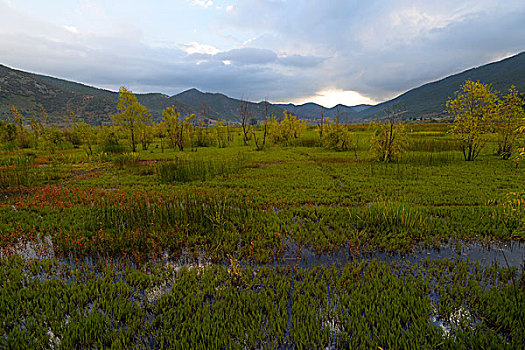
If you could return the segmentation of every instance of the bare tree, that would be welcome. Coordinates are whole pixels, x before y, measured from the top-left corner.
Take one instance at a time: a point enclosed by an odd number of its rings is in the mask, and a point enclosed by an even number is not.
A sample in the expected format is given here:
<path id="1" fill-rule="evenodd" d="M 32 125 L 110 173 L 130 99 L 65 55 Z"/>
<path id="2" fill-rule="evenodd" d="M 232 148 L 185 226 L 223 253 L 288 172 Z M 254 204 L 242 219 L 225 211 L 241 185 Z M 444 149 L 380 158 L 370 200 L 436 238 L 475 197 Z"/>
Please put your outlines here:
<path id="1" fill-rule="evenodd" d="M 248 124 L 249 119 L 251 112 L 250 114 L 249 102 L 241 98 L 240 103 L 240 119 L 244 137 L 243 136 L 244 145 L 246 146 L 248 145 L 250 128 Z"/>
<path id="2" fill-rule="evenodd" d="M 268 101 L 266 97 L 264 102 L 265 108 L 265 116 L 263 134 L 262 142 L 259 145 L 259 140 L 255 132 L 253 133 L 256 146 L 259 151 L 263 150 L 266 142 L 266 139 L 268 132 L 267 128 L 268 124 Z"/>

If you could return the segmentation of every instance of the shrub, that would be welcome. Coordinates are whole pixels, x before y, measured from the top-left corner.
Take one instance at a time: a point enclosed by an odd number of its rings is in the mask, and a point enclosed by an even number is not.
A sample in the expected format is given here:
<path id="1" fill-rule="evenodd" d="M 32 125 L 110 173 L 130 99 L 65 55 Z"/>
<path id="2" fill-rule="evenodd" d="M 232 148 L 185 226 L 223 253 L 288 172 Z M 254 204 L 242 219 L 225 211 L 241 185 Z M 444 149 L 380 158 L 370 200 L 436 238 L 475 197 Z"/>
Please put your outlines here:
<path id="1" fill-rule="evenodd" d="M 396 122 L 392 120 L 387 120 L 386 122 L 380 123 L 372 123 L 371 126 L 373 132 L 371 140 L 371 146 L 370 151 L 373 158 L 381 161 L 388 162 L 398 160 L 406 150 L 408 145 L 406 128 L 404 124 L 400 122 Z"/>

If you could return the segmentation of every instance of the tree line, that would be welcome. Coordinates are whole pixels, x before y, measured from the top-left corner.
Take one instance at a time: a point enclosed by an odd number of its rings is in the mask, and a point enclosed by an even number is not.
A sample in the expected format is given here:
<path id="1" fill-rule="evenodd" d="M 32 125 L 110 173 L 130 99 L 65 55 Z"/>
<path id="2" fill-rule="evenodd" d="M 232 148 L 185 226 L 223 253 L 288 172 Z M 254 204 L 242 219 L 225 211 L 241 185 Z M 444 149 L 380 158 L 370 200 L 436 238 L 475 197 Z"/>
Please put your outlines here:
<path id="1" fill-rule="evenodd" d="M 263 150 L 267 143 L 293 145 L 300 139 L 307 128 L 307 122 L 286 111 L 279 118 L 268 113 L 268 102 L 265 103 L 266 117 L 256 127 L 248 103 L 241 101 L 239 112 L 238 127 L 224 120 L 217 121 L 212 127 L 208 127 L 208 121 L 193 114 L 183 118 L 175 105 L 168 107 L 162 112 L 162 120 L 155 124 L 148 109 L 139 103 L 133 92 L 125 87 L 120 87 L 117 107 L 118 113 L 112 116 L 113 125 L 105 127 L 93 127 L 83 122 L 77 122 L 77 117 L 71 110 L 66 117 L 69 127 L 61 128 L 48 124 L 47 112 L 41 106 L 39 122 L 31 117 L 27 126 L 21 113 L 13 105 L 11 109 L 11 120 L 0 122 L 0 141 L 8 148 L 42 148 L 53 152 L 61 147 L 84 147 L 88 155 L 92 156 L 96 148 L 104 152 L 122 152 L 127 149 L 137 153 L 139 144 L 146 151 L 155 140 L 163 153 L 166 147 L 181 151 L 209 146 L 226 147 L 232 143 L 236 134 L 241 136 L 244 146 L 254 145 L 256 150 Z M 494 134 L 497 140 L 497 154 L 503 159 L 509 159 L 513 154 L 524 156 L 525 150 L 522 144 L 525 125 L 524 101 L 515 87 L 511 87 L 506 95 L 501 97 L 489 85 L 467 80 L 447 103 L 445 112 L 453 118 L 450 131 L 455 136 L 465 160 L 473 161 Z M 384 162 L 396 161 L 406 152 L 408 145 L 408 127 L 402 120 L 406 109 L 398 105 L 392 105 L 386 109 L 382 120 L 371 123 L 370 153 L 373 158 Z M 316 127 L 319 137 L 319 145 L 339 151 L 354 151 L 357 159 L 357 139 L 348 127 L 335 118 L 331 120 L 322 114 Z M 127 147 L 121 142 L 129 142 Z"/>

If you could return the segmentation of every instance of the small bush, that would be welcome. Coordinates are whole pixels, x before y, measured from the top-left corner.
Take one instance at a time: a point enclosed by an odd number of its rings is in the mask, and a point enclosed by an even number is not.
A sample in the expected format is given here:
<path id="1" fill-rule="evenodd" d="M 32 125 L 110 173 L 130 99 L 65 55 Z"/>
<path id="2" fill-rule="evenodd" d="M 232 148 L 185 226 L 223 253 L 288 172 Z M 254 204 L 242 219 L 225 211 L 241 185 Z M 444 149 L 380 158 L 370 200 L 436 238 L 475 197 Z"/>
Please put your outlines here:
<path id="1" fill-rule="evenodd" d="M 323 145 L 328 148 L 340 151 L 347 151 L 351 149 L 354 145 L 352 137 L 352 134 L 346 126 L 339 124 L 336 120 L 336 123 L 329 123 L 325 126 L 325 130 L 323 136 Z"/>
<path id="2" fill-rule="evenodd" d="M 408 145 L 406 128 L 404 124 L 391 120 L 387 120 L 386 122 L 378 123 L 372 123 L 371 127 L 373 131 L 371 141 L 370 152 L 372 157 L 380 161 L 387 162 L 399 160 L 404 152 L 405 152 Z"/>

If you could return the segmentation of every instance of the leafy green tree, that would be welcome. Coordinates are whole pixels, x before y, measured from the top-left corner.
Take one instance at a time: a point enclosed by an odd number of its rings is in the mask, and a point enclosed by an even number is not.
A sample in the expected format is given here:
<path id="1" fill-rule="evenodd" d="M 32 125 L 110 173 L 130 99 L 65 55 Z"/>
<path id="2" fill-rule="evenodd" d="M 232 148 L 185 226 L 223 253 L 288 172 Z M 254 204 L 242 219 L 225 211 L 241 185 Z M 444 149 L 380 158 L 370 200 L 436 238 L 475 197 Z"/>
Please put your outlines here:
<path id="1" fill-rule="evenodd" d="M 13 124 L 14 124 L 17 131 L 17 134 L 18 136 L 22 134 L 24 130 L 23 129 L 23 116 L 17 109 L 14 105 L 12 105 L 11 110 L 11 112 L 13 120 Z"/>
<path id="2" fill-rule="evenodd" d="M 40 139 L 40 136 L 43 130 L 43 126 L 41 122 L 37 122 L 32 116 L 30 120 L 30 125 L 33 132 L 33 135 L 35 148 L 38 148 L 38 144 Z"/>
<path id="3" fill-rule="evenodd" d="M 190 128 L 190 124 L 186 121 L 179 119 L 180 115 L 175 106 L 171 106 L 166 108 L 163 112 L 163 118 L 166 123 L 168 137 L 171 147 L 176 148 L 183 152 L 187 139 L 189 138 L 188 135 Z"/>
<path id="4" fill-rule="evenodd" d="M 306 130 L 307 124 L 306 120 L 302 120 L 295 116 L 290 113 L 284 112 L 284 117 L 280 124 L 282 134 L 285 140 L 298 139 L 302 136 L 302 133 Z"/>
<path id="5" fill-rule="evenodd" d="M 132 152 L 136 152 L 136 137 L 141 126 L 149 122 L 151 115 L 147 108 L 138 102 L 136 97 L 131 90 L 129 90 L 123 86 L 119 90 L 119 101 L 117 108 L 120 113 L 113 115 L 112 118 L 115 124 L 123 126 L 128 131 L 130 135 L 132 150 Z"/>
<path id="6" fill-rule="evenodd" d="M 323 145 L 328 148 L 334 149 L 340 151 L 346 151 L 351 149 L 353 145 L 353 141 L 352 134 L 346 126 L 339 123 L 339 121 L 336 117 L 335 122 L 331 122 L 327 117 L 321 125 L 324 125 L 322 133 L 320 132 Z"/>
<path id="7" fill-rule="evenodd" d="M 455 94 L 455 98 L 450 98 L 446 103 L 446 112 L 455 117 L 452 132 L 459 141 L 462 152 L 466 161 L 471 161 L 475 159 L 487 142 L 498 107 L 498 100 L 496 94 L 491 89 L 490 85 L 478 82 L 466 81 Z"/>
<path id="8" fill-rule="evenodd" d="M 302 120 L 288 112 L 284 111 L 284 116 L 281 122 L 277 121 L 275 117 L 271 118 L 268 122 L 268 136 L 272 139 L 274 143 L 283 142 L 288 142 L 295 139 L 299 139 L 306 128 L 307 124 L 305 120 Z"/>
<path id="9" fill-rule="evenodd" d="M 0 142 L 5 143 L 10 143 L 12 144 L 16 139 L 17 133 L 15 125 L 11 123 L 7 123 L 0 121 Z"/>
<path id="10" fill-rule="evenodd" d="M 30 147 L 30 138 L 27 131 L 23 125 L 23 115 L 18 111 L 13 104 L 11 108 L 11 112 L 13 119 L 14 124 L 16 131 L 16 143 L 19 148 L 26 148 Z"/>
<path id="11" fill-rule="evenodd" d="M 120 145 L 119 141 L 122 137 L 122 131 L 119 127 L 115 126 L 109 126 L 107 127 L 101 128 L 97 134 L 98 143 L 101 145 L 101 151 L 108 153 L 123 153 L 126 149 L 121 145 Z"/>
<path id="12" fill-rule="evenodd" d="M 153 142 L 154 136 L 153 131 L 153 127 L 147 123 L 140 123 L 138 124 L 139 138 L 142 146 L 142 150 L 146 150 L 150 147 L 148 146 Z"/>
<path id="13" fill-rule="evenodd" d="M 48 127 L 44 127 L 43 131 L 42 132 L 42 136 L 44 140 L 45 146 L 48 150 L 54 153 L 57 148 L 59 144 L 63 139 L 63 132 L 54 125 L 52 125 Z"/>
<path id="14" fill-rule="evenodd" d="M 525 124 L 525 113 L 523 107 L 523 101 L 520 97 L 519 93 L 513 85 L 509 90 L 509 93 L 498 103 L 498 112 L 495 121 L 496 130 L 498 135 L 498 147 L 497 154 L 501 156 L 502 159 L 509 159 L 520 135 L 520 130 Z"/>
<path id="15" fill-rule="evenodd" d="M 39 106 L 41 117 L 40 115 L 41 124 L 42 122 L 44 126 L 48 126 L 50 124 L 49 121 L 49 115 L 46 110 L 44 106 L 40 104 Z"/>
<path id="16" fill-rule="evenodd" d="M 386 118 L 381 122 L 371 123 L 371 128 L 373 131 L 370 144 L 370 152 L 372 157 L 380 161 L 387 162 L 398 160 L 404 153 L 408 145 L 408 133 L 405 124 L 401 122 L 401 117 L 406 111 L 405 107 L 395 104 L 385 110 Z"/>
<path id="17" fill-rule="evenodd" d="M 160 142 L 161 150 L 162 154 L 164 151 L 164 140 L 167 136 L 167 122 L 165 121 L 161 121 L 163 122 L 158 123 L 153 126 L 153 135 L 158 138 L 159 138 Z"/>
<path id="18" fill-rule="evenodd" d="M 205 120 L 199 118 L 194 125 L 192 136 L 192 142 L 193 146 L 198 147 L 207 147 L 211 145 L 213 141 L 212 137 L 208 131 Z"/>
<path id="19" fill-rule="evenodd" d="M 77 134 L 79 139 L 86 148 L 86 152 L 89 156 L 93 156 L 93 148 L 96 143 L 97 139 L 97 135 L 96 130 L 85 122 L 81 122 L 76 125 L 73 131 Z"/>
<path id="20" fill-rule="evenodd" d="M 371 139 L 371 146 L 370 150 L 372 157 L 380 161 L 387 162 L 398 160 L 404 153 L 408 145 L 407 130 L 405 124 L 399 121 L 387 120 L 388 121 L 377 123 L 372 123 L 371 126 L 373 133 Z"/>

